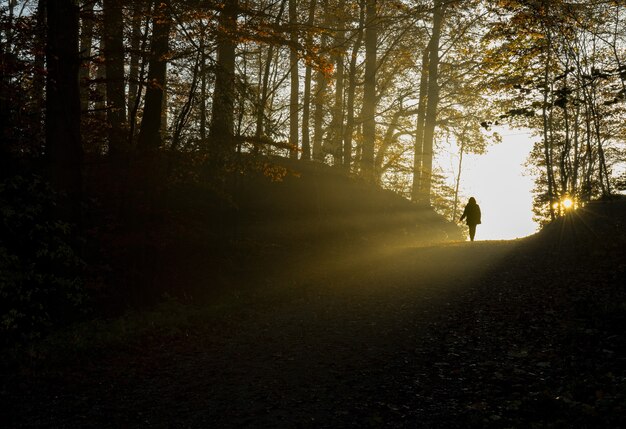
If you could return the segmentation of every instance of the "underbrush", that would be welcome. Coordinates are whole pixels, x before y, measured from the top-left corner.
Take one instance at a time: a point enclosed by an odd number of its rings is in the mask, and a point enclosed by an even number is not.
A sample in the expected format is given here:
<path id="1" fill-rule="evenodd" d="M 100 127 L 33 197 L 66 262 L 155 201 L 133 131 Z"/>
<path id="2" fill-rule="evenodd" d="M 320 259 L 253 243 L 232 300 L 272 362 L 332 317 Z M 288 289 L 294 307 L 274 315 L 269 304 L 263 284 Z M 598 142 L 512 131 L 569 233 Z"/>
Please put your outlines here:
<path id="1" fill-rule="evenodd" d="M 70 321 L 86 311 L 87 296 L 82 278 L 83 262 L 77 253 L 73 226 L 56 218 L 54 214 L 60 201 L 45 181 L 37 176 L 23 176 L 17 175 L 0 181 L 0 344 L 5 346 L 14 342 L 24 341 L 39 337 L 51 328 Z"/>

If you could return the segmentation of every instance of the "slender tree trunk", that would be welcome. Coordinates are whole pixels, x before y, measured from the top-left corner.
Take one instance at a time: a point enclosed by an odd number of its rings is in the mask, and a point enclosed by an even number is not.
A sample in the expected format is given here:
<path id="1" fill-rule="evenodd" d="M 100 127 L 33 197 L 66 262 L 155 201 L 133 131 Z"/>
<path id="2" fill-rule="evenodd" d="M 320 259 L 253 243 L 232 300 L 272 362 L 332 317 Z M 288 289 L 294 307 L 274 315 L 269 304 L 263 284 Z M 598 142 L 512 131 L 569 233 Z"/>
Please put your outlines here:
<path id="1" fill-rule="evenodd" d="M 323 161 L 324 157 L 323 148 L 324 122 L 325 104 L 325 98 L 327 91 L 327 79 L 325 73 L 317 70 L 315 80 L 316 83 L 314 97 L 313 128 L 313 135 L 312 158 L 317 161 Z"/>
<path id="2" fill-rule="evenodd" d="M 346 123 L 343 146 L 343 165 L 345 170 L 349 172 L 351 167 L 352 159 L 352 142 L 355 124 L 354 111 L 355 97 L 357 82 L 356 70 L 358 54 L 361 48 L 363 39 L 365 18 L 365 0 L 361 0 L 360 3 L 359 25 L 355 41 L 351 53 L 348 77 L 348 89 L 346 113 Z"/>
<path id="3" fill-rule="evenodd" d="M 196 96 L 196 92 L 198 84 L 200 65 L 202 53 L 198 53 L 196 59 L 192 75 L 192 79 L 187 99 L 182 107 L 180 112 L 175 121 L 174 130 L 170 147 L 170 151 L 177 150 L 181 142 L 182 133 L 188 121 L 190 112 L 193 106 Z"/>
<path id="4" fill-rule="evenodd" d="M 246 101 L 247 101 L 245 97 L 238 97 L 239 102 L 238 107 L 238 114 L 235 135 L 240 137 L 243 133 L 243 124 L 244 118 L 246 114 Z M 242 64 L 241 66 L 244 85 L 249 85 L 247 80 L 248 72 L 248 57 L 247 52 L 242 55 Z M 242 149 L 243 140 L 239 138 L 237 140 L 237 153 L 240 154 Z"/>
<path id="5" fill-rule="evenodd" d="M 549 133 L 549 121 L 547 109 L 548 105 L 548 96 L 549 98 L 548 84 L 550 68 L 552 43 L 550 30 L 548 30 L 546 41 L 546 62 L 544 66 L 544 91 L 542 111 L 544 154 L 546 168 L 546 172 L 548 184 L 548 195 L 550 219 L 554 220 L 556 216 L 554 205 L 555 200 L 553 182 L 554 184 L 551 152 L 551 144 L 552 144 Z"/>
<path id="6" fill-rule="evenodd" d="M 566 61 L 565 68 L 565 75 L 563 81 L 563 97 L 567 98 L 563 105 L 564 133 L 564 146 L 561 152 L 559 162 L 561 185 L 561 194 L 564 195 L 568 194 L 570 185 L 569 181 L 570 169 L 568 163 L 570 156 L 571 141 L 570 130 L 570 112 L 567 104 L 568 90 L 568 75 L 569 63 Z"/>
<path id="7" fill-rule="evenodd" d="M 311 82 L 312 78 L 312 67 L 307 64 L 305 74 L 305 82 L 303 98 L 302 132 L 302 152 L 301 159 L 310 160 L 311 158 L 310 129 Z M 316 0 L 312 0 L 313 4 Z"/>
<path id="8" fill-rule="evenodd" d="M 95 1 L 89 0 L 83 2 L 83 9 L 81 13 L 80 53 L 82 62 L 79 72 L 81 112 L 87 112 L 89 108 L 90 92 L 90 73 L 92 50 L 92 46 L 94 30 L 94 14 L 93 12 Z M 39 0 L 41 4 L 45 0 Z"/>
<path id="9" fill-rule="evenodd" d="M 417 202 L 421 200 L 420 192 L 421 188 L 420 184 L 421 180 L 423 156 L 424 144 L 424 125 L 426 113 L 426 104 L 428 85 L 429 51 L 429 47 L 426 47 L 423 52 L 420 77 L 419 96 L 417 111 L 417 117 L 415 137 L 413 173 L 412 192 L 412 201 Z"/>
<path id="10" fill-rule="evenodd" d="M 260 101 L 257 112 L 257 118 L 255 136 L 258 141 L 267 134 L 265 127 L 265 119 L 266 111 L 268 108 L 268 97 L 270 82 L 271 68 L 274 57 L 274 44 L 269 44 L 267 52 L 266 63 L 265 61 L 263 76 Z M 275 24 L 278 26 L 281 20 L 287 4 L 287 0 L 282 0 L 280 6 L 279 11 L 276 17 Z"/>
<path id="11" fill-rule="evenodd" d="M 162 89 L 161 114 L 160 129 L 160 133 L 162 142 L 167 141 L 168 123 L 168 92 L 167 69 L 167 64 L 166 62 Z"/>
<path id="12" fill-rule="evenodd" d="M 209 133 L 210 141 L 210 150 L 211 164 L 215 169 L 220 170 L 224 167 L 226 161 L 234 152 L 235 148 L 233 135 L 234 119 L 235 75 L 235 53 L 236 45 L 233 35 L 237 24 L 238 0 L 227 0 L 220 14 L 217 38 L 217 58 L 212 110 L 212 119 Z"/>
<path id="13" fill-rule="evenodd" d="M 465 146 L 466 134 L 466 128 L 464 128 L 460 137 L 459 154 L 459 159 L 457 175 L 455 183 L 454 198 L 452 219 L 453 223 L 457 217 L 459 196 L 459 192 L 462 170 L 462 165 Z"/>
<path id="14" fill-rule="evenodd" d="M 367 0 L 366 13 L 365 47 L 366 51 L 365 58 L 365 67 L 364 90 L 362 114 L 363 128 L 362 157 L 361 155 L 361 174 L 367 181 L 374 181 L 374 153 L 376 134 L 376 88 L 377 48 L 378 31 L 377 0 Z"/>
<path id="15" fill-rule="evenodd" d="M 375 156 L 375 170 L 376 180 L 380 182 L 384 173 L 383 164 L 389 148 L 393 142 L 395 137 L 399 119 L 404 113 L 404 109 L 401 103 L 398 109 L 394 114 L 387 128 L 381 145 Z"/>
<path id="16" fill-rule="evenodd" d="M 273 68 L 271 76 L 268 94 L 268 100 L 267 105 L 268 113 L 272 113 L 274 111 L 275 99 L 277 94 L 277 90 L 280 85 L 278 82 L 278 74 L 280 70 L 279 63 L 283 57 L 279 48 L 274 51 L 274 56 L 271 63 L 278 65 Z M 276 129 L 268 127 L 268 125 L 271 125 L 271 121 L 265 123 L 266 127 L 266 134 L 270 135 L 274 133 Z M 289 72 L 284 76 L 285 80 L 289 75 Z"/>
<path id="17" fill-rule="evenodd" d="M 128 116 L 130 117 L 134 108 L 139 82 L 140 60 L 142 58 L 143 52 L 141 52 L 142 34 L 141 26 L 142 22 L 142 18 L 145 12 L 145 6 L 143 1 L 136 1 L 133 5 L 133 11 L 131 25 L 130 48 L 129 54 L 130 54 L 128 81 Z"/>
<path id="18" fill-rule="evenodd" d="M 605 156 L 601 131 L 600 117 L 593 103 L 591 109 L 594 125 L 594 131 L 597 145 L 598 163 L 598 179 L 601 188 L 602 196 L 610 196 L 611 192 L 609 176 Z"/>
<path id="19" fill-rule="evenodd" d="M 306 66 L 304 87 L 303 102 L 302 129 L 302 154 L 301 159 L 307 160 L 311 159 L 310 130 L 310 116 L 311 94 L 312 68 L 311 64 L 307 62 Z M 307 49 L 311 49 L 312 41 L 311 33 L 314 22 L 316 5 L 317 1 L 315 0 L 310 0 L 307 23 L 307 32 L 306 41 L 305 41 Z"/>
<path id="20" fill-rule="evenodd" d="M 590 201 L 592 194 L 591 178 L 593 171 L 593 166 L 595 158 L 593 151 L 593 147 L 591 143 L 591 115 L 589 112 L 589 102 L 585 106 L 585 135 L 586 151 L 585 155 L 587 158 L 585 175 L 584 196 L 585 201 Z"/>
<path id="21" fill-rule="evenodd" d="M 596 141 L 598 168 L 598 181 L 602 195 L 603 196 L 611 195 L 611 191 L 608 171 L 606 163 L 601 130 L 601 115 L 598 111 L 597 106 L 597 95 L 598 88 L 596 83 L 593 80 L 590 85 L 586 87 L 588 110 L 590 114 L 590 118 L 593 124 L 593 133 Z M 588 127 L 588 132 L 592 132 L 591 131 Z"/>
<path id="22" fill-rule="evenodd" d="M 13 115 L 12 112 L 14 108 L 12 100 L 5 94 L 6 89 L 11 86 L 11 79 L 13 74 L 10 67 L 13 46 L 11 46 L 12 38 L 11 34 L 13 27 L 13 9 L 15 6 L 15 2 L 10 0 L 8 4 L 8 18 L 5 22 L 5 12 L 3 8 L 1 15 L 2 25 L 4 30 L 0 39 L 0 141 L 0 178 L 4 177 L 4 173 L 13 163 L 11 159 L 12 155 L 12 146 L 9 138 L 5 138 L 7 129 Z M 43 0 L 40 0 L 40 7 Z M 3 2 L 2 7 L 6 7 Z M 43 97 L 43 90 L 41 92 Z"/>
<path id="23" fill-rule="evenodd" d="M 290 152 L 290 158 L 294 159 L 298 159 L 299 135 L 299 120 L 298 116 L 299 110 L 299 79 L 298 60 L 297 47 L 298 41 L 297 24 L 297 4 L 296 0 L 289 0 L 289 22 L 291 27 L 290 38 L 291 45 L 290 48 L 290 114 L 289 127 L 290 143 L 291 147 Z"/>
<path id="24" fill-rule="evenodd" d="M 200 87 L 200 104 L 199 108 L 200 122 L 200 134 L 201 144 L 203 148 L 206 142 L 207 116 L 207 111 L 206 106 L 207 98 L 206 53 L 205 38 L 206 40 L 206 31 L 204 27 L 203 28 L 200 41 L 200 80 L 201 78 Z"/>
<path id="25" fill-rule="evenodd" d="M 344 94 L 344 64 L 345 50 L 344 46 L 345 42 L 345 0 L 340 0 L 337 7 L 339 12 L 336 14 L 337 26 L 335 33 L 334 63 L 336 72 L 335 75 L 335 96 L 331 129 L 332 133 L 332 153 L 334 160 L 334 165 L 341 166 L 342 164 L 344 128 L 344 108 L 343 104 Z"/>
<path id="26" fill-rule="evenodd" d="M 433 28 L 429 53 L 428 76 L 428 86 L 426 112 L 424 127 L 422 170 L 420 178 L 420 203 L 430 205 L 431 190 L 432 184 L 432 171 L 434 140 L 434 134 L 436 126 L 437 114 L 437 110 L 439 98 L 438 70 L 439 62 L 439 42 L 445 7 L 444 3 L 440 0 L 436 0 L 434 5 L 433 18 Z"/>
<path id="27" fill-rule="evenodd" d="M 137 80 L 136 93 L 133 97 L 133 103 L 132 108 L 129 114 L 129 123 L 128 146 L 132 147 L 134 142 L 137 117 L 142 96 L 143 88 L 145 85 L 145 79 L 146 59 L 143 53 L 147 51 L 148 36 L 150 24 L 150 20 L 149 16 L 152 10 L 150 3 L 146 8 L 146 15 L 143 33 L 142 32 L 140 50 L 142 58 L 139 65 L 139 69 L 137 75 Z"/>
<path id="28" fill-rule="evenodd" d="M 7 0 L 8 16 L 8 24 L 6 27 L 6 33 L 5 31 L 6 39 L 6 46 L 9 47 L 6 51 L 11 51 L 13 44 L 13 29 L 15 14 L 15 8 L 17 5 L 17 0 Z"/>
<path id="29" fill-rule="evenodd" d="M 125 92 L 124 69 L 123 22 L 122 3 L 118 0 L 103 0 L 104 28 L 105 49 L 104 51 L 107 80 L 106 81 L 106 101 L 108 129 L 109 155 L 117 159 L 128 151 L 125 137 L 126 119 L 126 97 Z"/>
<path id="30" fill-rule="evenodd" d="M 327 92 L 328 80 L 325 71 L 321 69 L 316 72 L 315 80 L 316 84 L 314 99 L 314 125 L 313 150 L 312 156 L 315 161 L 324 161 L 323 142 L 324 127 L 323 125 L 325 110 L 325 100 Z M 327 28 L 329 21 L 328 0 L 323 0 L 321 4 L 321 8 L 323 12 L 323 26 Z M 321 42 L 320 53 L 325 56 L 328 48 L 328 36 L 324 33 L 321 37 Z"/>
<path id="31" fill-rule="evenodd" d="M 43 140 L 45 132 L 44 128 L 45 94 L 45 54 L 46 36 L 46 4 L 47 0 L 39 0 L 37 8 L 37 19 L 36 28 L 37 46 L 43 48 L 36 51 L 34 61 L 35 69 L 33 79 L 33 89 L 35 100 L 35 107 L 37 112 L 40 112 L 40 116 L 37 120 L 36 129 L 36 134 L 38 141 Z"/>
<path id="32" fill-rule="evenodd" d="M 573 156 L 572 171 L 571 172 L 572 178 L 570 182 L 570 187 L 573 193 L 576 197 L 577 200 L 579 196 L 578 187 L 578 182 L 580 163 L 579 147 L 580 141 L 579 141 L 580 113 L 580 106 L 576 104 L 573 117 L 574 124 L 573 125 L 573 140 L 572 144 L 574 153 L 573 152 Z"/>
<path id="33" fill-rule="evenodd" d="M 104 51 L 105 51 L 105 42 L 103 37 L 101 37 L 99 43 L 98 58 L 97 58 L 95 86 L 95 98 L 94 102 L 95 114 L 99 119 L 104 122 L 106 118 L 106 71 Z M 102 30 L 102 24 L 100 23 L 100 30 Z"/>
<path id="34" fill-rule="evenodd" d="M 161 128 L 163 95 L 163 90 L 165 83 L 165 79 L 171 17 L 169 9 L 169 1 L 155 0 L 154 5 L 154 13 L 152 41 L 150 52 L 146 94 L 142 120 L 138 138 L 138 150 L 145 154 L 156 152 L 160 148 L 162 141 L 160 132 Z"/>
<path id="35" fill-rule="evenodd" d="M 80 132 L 80 99 L 78 78 L 80 62 L 78 41 L 79 27 L 79 9 L 75 1 L 69 0 L 47 1 L 47 44 L 46 55 L 47 65 L 46 100 L 46 152 L 48 157 L 50 178 L 52 184 L 56 190 L 67 195 L 70 204 L 62 209 L 62 216 L 78 221 L 82 191 L 82 150 Z"/>

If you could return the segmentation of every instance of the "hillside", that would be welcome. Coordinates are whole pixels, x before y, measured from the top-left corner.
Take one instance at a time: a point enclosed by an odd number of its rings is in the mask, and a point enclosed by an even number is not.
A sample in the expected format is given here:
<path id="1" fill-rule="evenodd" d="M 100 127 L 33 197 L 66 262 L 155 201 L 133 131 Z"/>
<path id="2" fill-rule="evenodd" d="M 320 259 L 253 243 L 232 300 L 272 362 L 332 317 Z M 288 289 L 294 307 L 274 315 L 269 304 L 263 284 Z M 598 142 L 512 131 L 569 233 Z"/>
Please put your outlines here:
<path id="1" fill-rule="evenodd" d="M 332 239 L 336 237 L 353 240 L 361 238 L 370 240 L 377 236 L 382 240 L 410 240 L 422 242 L 432 242 L 459 239 L 461 235 L 458 228 L 427 207 L 418 207 L 393 192 L 384 190 L 347 175 L 340 170 L 320 163 L 296 161 L 274 158 L 269 161 L 268 168 L 278 170 L 286 176 L 279 181 L 261 180 L 251 175 L 241 183 L 235 204 L 242 217 L 243 223 L 253 227 L 249 232 L 253 237 L 257 234 L 268 237 L 277 236 L 282 239 L 301 238 Z"/>
<path id="2" fill-rule="evenodd" d="M 92 222 L 96 225 L 94 239 L 103 244 L 103 259 L 110 264 L 107 283 L 116 286 L 119 293 L 114 299 L 140 305 L 164 294 L 179 296 L 205 296 L 240 287 L 290 266 L 304 264 L 330 252 L 359 252 L 364 247 L 397 246 L 411 244 L 423 244 L 463 239 L 461 229 L 427 207 L 419 207 L 398 195 L 349 176 L 337 169 L 317 162 L 292 161 L 281 158 L 244 161 L 243 174 L 232 176 L 220 191 L 202 179 L 178 182 L 160 190 L 152 201 L 141 193 L 133 195 L 135 200 L 126 203 L 134 211 L 122 222 L 109 220 L 114 214 L 106 211 L 97 215 Z M 118 188 L 114 187 L 103 194 L 99 187 L 94 194 L 107 208 L 120 206 Z M 211 279 L 210 285 L 202 279 Z"/>

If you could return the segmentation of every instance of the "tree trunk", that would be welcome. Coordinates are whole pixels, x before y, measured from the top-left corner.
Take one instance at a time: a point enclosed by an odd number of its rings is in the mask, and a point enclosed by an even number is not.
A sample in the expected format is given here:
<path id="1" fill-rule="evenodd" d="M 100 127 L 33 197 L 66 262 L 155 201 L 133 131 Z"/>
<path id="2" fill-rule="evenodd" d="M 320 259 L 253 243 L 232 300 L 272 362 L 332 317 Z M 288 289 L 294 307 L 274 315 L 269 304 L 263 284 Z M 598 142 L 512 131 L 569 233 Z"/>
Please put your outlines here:
<path id="1" fill-rule="evenodd" d="M 420 178 L 420 203 L 430 205 L 430 201 L 432 182 L 432 172 L 434 137 L 434 133 L 436 125 L 438 103 L 439 99 L 438 69 L 439 61 L 439 46 L 440 34 L 445 10 L 445 6 L 441 0 L 435 0 L 433 15 L 433 27 L 429 52 L 428 77 L 428 87 L 426 113 L 424 127 L 422 170 Z"/>
<path id="2" fill-rule="evenodd" d="M 122 5 L 120 0 L 103 0 L 104 28 L 105 50 L 104 50 L 106 73 L 106 100 L 108 131 L 109 154 L 113 159 L 117 159 L 128 151 L 125 137 L 126 117 L 126 102 L 124 72 L 123 20 Z"/>
<path id="3" fill-rule="evenodd" d="M 315 161 L 324 161 L 323 144 L 323 139 L 324 129 L 323 125 L 326 95 L 328 82 L 324 69 L 319 69 L 316 73 L 315 79 L 316 85 L 314 97 L 314 123 L 313 150 L 312 156 Z M 329 22 L 328 0 L 323 0 L 321 4 L 321 8 L 323 12 L 323 27 L 327 27 Z M 320 55 L 325 55 L 328 47 L 328 37 L 324 32 L 321 37 Z"/>
<path id="4" fill-rule="evenodd" d="M 152 10 L 151 3 L 146 8 L 146 15 L 144 27 L 141 37 L 141 43 L 139 51 L 141 54 L 141 60 L 139 64 L 139 69 L 137 73 L 137 83 L 135 88 L 136 92 L 133 96 L 133 104 L 129 114 L 129 123 L 128 144 L 130 148 L 134 143 L 137 115 L 141 101 L 142 94 L 145 83 L 145 79 L 146 59 L 144 54 L 147 50 L 148 36 L 149 34 L 150 20 L 149 16 Z"/>
<path id="5" fill-rule="evenodd" d="M 202 54 L 201 52 L 197 55 L 192 75 L 192 80 L 187 98 L 181 109 L 179 114 L 174 123 L 174 129 L 172 137 L 172 141 L 170 147 L 170 151 L 177 150 L 181 142 L 182 133 L 188 122 L 189 116 L 195 100 L 198 83 L 199 72 L 201 65 L 201 60 Z"/>
<path id="6" fill-rule="evenodd" d="M 589 112 L 589 105 L 588 101 L 585 105 L 585 155 L 587 158 L 585 163 L 585 167 L 583 199 L 586 201 L 590 201 L 592 196 L 592 190 L 591 177 L 593 173 L 593 166 L 594 162 L 593 149 L 591 143 L 591 115 Z"/>
<path id="7" fill-rule="evenodd" d="M 33 79 L 33 91 L 35 99 L 35 109 L 40 115 L 37 120 L 36 129 L 37 143 L 44 139 L 44 123 L 45 95 L 45 55 L 46 35 L 46 0 L 39 0 L 37 8 L 36 39 L 37 47 L 40 47 L 35 54 L 34 61 L 35 69 Z"/>
<path id="8" fill-rule="evenodd" d="M 201 80 L 200 87 L 200 104 L 199 108 L 200 122 L 200 132 L 201 146 L 205 148 L 206 140 L 206 130 L 207 110 L 206 106 L 207 98 L 207 85 L 206 50 L 206 30 L 203 26 L 200 42 L 200 76 Z"/>
<path id="9" fill-rule="evenodd" d="M 546 175 L 548 183 L 548 195 L 550 219 L 553 220 L 556 218 L 554 205 L 555 201 L 554 192 L 555 190 L 553 185 L 554 183 L 552 166 L 551 147 L 552 143 L 550 139 L 549 130 L 548 114 L 547 110 L 548 106 L 548 85 L 551 57 L 551 34 L 549 29 L 546 40 L 546 56 L 544 68 L 544 92 L 542 110 L 543 138 L 545 164 L 546 170 Z"/>
<path id="10" fill-rule="evenodd" d="M 344 50 L 345 38 L 345 0 L 340 0 L 338 6 L 338 14 L 336 15 L 337 23 L 337 28 L 335 32 L 334 62 L 336 71 L 335 76 L 335 96 L 331 129 L 332 134 L 331 146 L 335 166 L 342 166 L 343 143 L 344 105 L 343 107 L 344 89 L 344 60 L 345 54 Z"/>
<path id="11" fill-rule="evenodd" d="M 140 63 L 140 59 L 142 58 L 143 52 L 141 52 L 142 36 L 141 25 L 143 15 L 146 13 L 143 1 L 138 1 L 133 3 L 133 11 L 131 24 L 130 49 L 129 73 L 128 78 L 128 116 L 130 117 L 134 108 L 136 97 L 138 92 Z"/>
<path id="12" fill-rule="evenodd" d="M 352 141 L 355 123 L 354 118 L 354 109 L 357 77 L 356 74 L 356 69 L 358 54 L 361 48 L 363 37 L 363 30 L 365 19 L 365 0 L 361 0 L 360 5 L 359 24 L 356 37 L 351 54 L 348 76 L 348 88 L 346 114 L 346 123 L 343 146 L 343 165 L 345 170 L 349 172 L 351 167 L 352 159 Z"/>
<path id="13" fill-rule="evenodd" d="M 227 0 L 220 14 L 219 21 L 219 27 L 217 35 L 217 60 L 215 72 L 215 84 L 213 96 L 212 119 L 209 132 L 210 142 L 210 154 L 212 167 L 222 170 L 228 157 L 233 154 L 235 148 L 233 139 L 235 84 L 235 51 L 236 45 L 233 39 L 233 33 L 236 29 L 237 19 L 238 0 Z"/>
<path id="14" fill-rule="evenodd" d="M 82 150 L 80 132 L 80 100 L 78 76 L 80 63 L 78 42 L 79 26 L 79 8 L 74 0 L 56 0 L 47 2 L 47 46 L 46 53 L 47 67 L 46 96 L 46 151 L 48 158 L 50 179 L 54 188 L 67 196 L 70 204 L 62 209 L 62 216 L 75 220 L 79 220 L 80 201 L 82 193 Z"/>
<path id="15" fill-rule="evenodd" d="M 167 139 L 168 125 L 168 93 L 167 70 L 167 62 L 165 65 L 165 70 L 163 82 L 162 93 L 161 109 L 160 134 L 162 142 L 163 142 Z"/>
<path id="16" fill-rule="evenodd" d="M 270 82 L 271 67 L 274 56 L 274 44 L 269 43 L 266 59 L 264 66 L 260 100 L 257 112 L 255 137 L 258 141 L 267 134 L 265 128 L 265 118 L 266 110 L 268 107 L 268 97 Z M 275 20 L 275 26 L 279 25 L 287 3 L 287 0 L 282 0 L 280 6 L 278 13 Z"/>
<path id="17" fill-rule="evenodd" d="M 598 165 L 598 180 L 600 185 L 602 196 L 611 196 L 611 191 L 610 180 L 606 162 L 602 138 L 601 127 L 601 118 L 592 101 L 591 107 L 591 111 L 593 118 L 595 138 L 597 143 Z"/>
<path id="18" fill-rule="evenodd" d="M 464 128 L 460 137 L 459 152 L 459 159 L 457 175 L 455 182 L 454 197 L 453 210 L 452 217 L 451 221 L 454 222 L 457 218 L 459 195 L 460 183 L 461 179 L 463 158 L 465 146 L 466 135 L 465 128 Z"/>
<path id="19" fill-rule="evenodd" d="M 289 22 L 291 27 L 290 38 L 291 45 L 290 48 L 290 118 L 289 123 L 290 147 L 290 158 L 294 159 L 298 159 L 299 127 L 298 129 L 299 122 L 298 118 L 299 108 L 299 77 L 298 62 L 297 45 L 298 41 L 297 24 L 297 7 L 296 0 L 289 0 Z"/>
<path id="20" fill-rule="evenodd" d="M 99 43 L 98 56 L 97 60 L 95 86 L 95 98 L 94 102 L 95 114 L 98 118 L 104 122 L 105 118 L 106 106 L 106 68 L 104 59 L 105 43 L 103 38 L 101 36 Z M 100 23 L 100 30 L 102 30 L 102 23 Z M 86 91 L 90 91 L 89 87 Z"/>
<path id="21" fill-rule="evenodd" d="M 580 164 L 579 153 L 579 130 L 581 125 L 580 122 L 580 105 L 577 103 L 575 107 L 573 118 L 574 123 L 572 129 L 573 127 L 573 140 L 572 144 L 573 150 L 573 159 L 570 184 L 570 187 L 575 197 L 578 199 L 578 180 Z"/>
<path id="22" fill-rule="evenodd" d="M 161 129 L 163 94 L 165 79 L 170 27 L 171 19 L 168 1 L 154 0 L 154 11 L 153 30 L 149 61 L 149 65 L 144 110 L 138 138 L 138 150 L 144 154 L 156 152 L 162 144 L 161 135 Z"/>
<path id="23" fill-rule="evenodd" d="M 417 111 L 417 117 L 415 138 L 414 155 L 412 194 L 412 201 L 417 202 L 422 199 L 420 194 L 421 188 L 420 182 L 421 178 L 423 157 L 424 141 L 424 125 L 426 113 L 426 104 L 428 85 L 429 51 L 429 47 L 426 47 L 423 51 L 420 77 L 419 96 Z"/>
<path id="24" fill-rule="evenodd" d="M 306 67 L 304 89 L 303 100 L 302 135 L 302 154 L 301 159 L 307 160 L 311 159 L 310 132 L 310 116 L 311 94 L 312 66 L 308 61 Z M 314 23 L 316 5 L 317 1 L 315 0 L 310 0 L 307 23 L 307 29 L 309 30 L 306 37 L 306 48 L 310 49 L 312 44 L 311 29 Z"/>
<path id="25" fill-rule="evenodd" d="M 80 15 L 81 19 L 80 48 L 80 52 L 82 63 L 79 71 L 81 112 L 87 112 L 89 108 L 90 76 L 90 70 L 94 29 L 94 16 L 93 12 L 95 1 L 88 0 L 83 2 L 84 6 Z"/>
<path id="26" fill-rule="evenodd" d="M 367 0 L 366 13 L 365 48 L 366 48 L 365 61 L 365 67 L 364 90 L 362 114 L 363 128 L 362 157 L 361 155 L 361 174 L 367 181 L 374 181 L 374 153 L 376 134 L 376 91 L 377 45 L 378 21 L 376 8 L 377 4 L 377 0 Z"/>
<path id="27" fill-rule="evenodd" d="M 386 131 L 381 145 L 375 156 L 375 175 L 377 182 L 380 182 L 383 174 L 384 174 L 383 167 L 383 162 L 389 148 L 393 142 L 396 135 L 396 131 L 398 126 L 398 121 L 405 112 L 401 102 L 401 104 L 398 109 L 394 114 L 390 122 Z"/>

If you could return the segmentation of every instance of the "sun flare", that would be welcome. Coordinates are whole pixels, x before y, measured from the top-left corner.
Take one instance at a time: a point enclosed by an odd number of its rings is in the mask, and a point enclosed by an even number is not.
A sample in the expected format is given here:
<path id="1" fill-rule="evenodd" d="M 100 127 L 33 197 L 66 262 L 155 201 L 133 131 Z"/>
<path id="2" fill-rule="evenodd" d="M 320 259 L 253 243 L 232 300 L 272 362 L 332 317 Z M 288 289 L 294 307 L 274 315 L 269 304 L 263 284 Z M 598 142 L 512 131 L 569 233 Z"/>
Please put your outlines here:
<path id="1" fill-rule="evenodd" d="M 569 198 L 566 198 L 562 200 L 562 203 L 561 203 L 564 208 L 568 210 L 574 206 L 574 204 L 573 200 Z"/>

